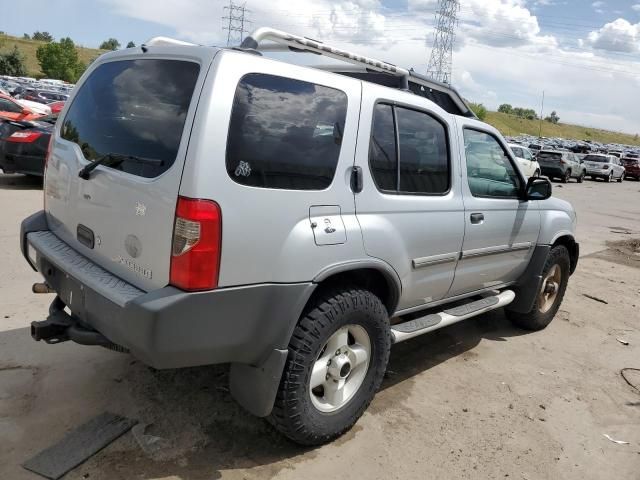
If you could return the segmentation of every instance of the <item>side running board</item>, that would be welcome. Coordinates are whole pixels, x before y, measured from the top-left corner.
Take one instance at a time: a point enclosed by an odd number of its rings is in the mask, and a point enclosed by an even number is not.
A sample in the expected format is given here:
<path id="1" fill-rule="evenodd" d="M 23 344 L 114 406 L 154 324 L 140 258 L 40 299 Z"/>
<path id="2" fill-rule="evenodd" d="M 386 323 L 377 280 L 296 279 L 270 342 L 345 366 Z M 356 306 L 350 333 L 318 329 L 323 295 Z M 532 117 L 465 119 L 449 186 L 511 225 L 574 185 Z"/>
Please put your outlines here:
<path id="1" fill-rule="evenodd" d="M 398 343 L 435 330 L 484 313 L 493 310 L 503 307 L 511 303 L 515 297 L 515 293 L 510 290 L 506 290 L 496 295 L 487 297 L 436 313 L 432 313 L 425 316 L 392 326 L 391 330 L 394 343 Z"/>

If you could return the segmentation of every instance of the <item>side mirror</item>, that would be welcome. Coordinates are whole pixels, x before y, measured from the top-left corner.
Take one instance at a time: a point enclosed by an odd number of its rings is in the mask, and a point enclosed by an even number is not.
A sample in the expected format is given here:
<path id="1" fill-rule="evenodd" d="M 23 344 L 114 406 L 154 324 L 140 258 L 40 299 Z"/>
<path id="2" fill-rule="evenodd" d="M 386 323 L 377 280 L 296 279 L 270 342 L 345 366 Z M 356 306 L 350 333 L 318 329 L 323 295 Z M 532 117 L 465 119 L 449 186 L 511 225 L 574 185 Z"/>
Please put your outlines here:
<path id="1" fill-rule="evenodd" d="M 545 200 L 551 197 L 552 193 L 552 184 L 548 179 L 544 178 L 537 177 L 533 177 L 528 180 L 525 192 L 525 196 L 527 200 Z"/>

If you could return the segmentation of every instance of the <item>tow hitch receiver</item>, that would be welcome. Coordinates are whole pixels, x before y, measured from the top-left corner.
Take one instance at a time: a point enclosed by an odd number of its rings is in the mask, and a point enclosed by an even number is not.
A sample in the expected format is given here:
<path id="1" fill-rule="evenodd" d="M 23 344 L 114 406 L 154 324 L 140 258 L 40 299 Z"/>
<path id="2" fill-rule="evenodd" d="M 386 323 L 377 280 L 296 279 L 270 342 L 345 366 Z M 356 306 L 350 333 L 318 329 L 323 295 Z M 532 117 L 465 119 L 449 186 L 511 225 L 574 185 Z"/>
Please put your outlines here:
<path id="1" fill-rule="evenodd" d="M 85 345 L 97 345 L 122 351 L 127 350 L 115 345 L 100 333 L 94 330 L 85 327 L 80 322 L 64 311 L 65 305 L 61 298 L 56 296 L 49 309 L 49 315 L 46 320 L 40 321 L 35 321 L 31 323 L 31 335 L 34 340 L 38 341 L 42 340 L 49 344 L 55 344 L 71 340 L 77 343 Z"/>
<path id="2" fill-rule="evenodd" d="M 56 297 L 49 308 L 49 315 L 46 320 L 40 321 L 35 321 L 31 323 L 31 335 L 34 340 L 38 341 L 43 340 L 48 344 L 57 344 L 69 340 L 68 330 L 74 323 L 72 319 L 64 310 L 65 305 L 59 297 Z"/>

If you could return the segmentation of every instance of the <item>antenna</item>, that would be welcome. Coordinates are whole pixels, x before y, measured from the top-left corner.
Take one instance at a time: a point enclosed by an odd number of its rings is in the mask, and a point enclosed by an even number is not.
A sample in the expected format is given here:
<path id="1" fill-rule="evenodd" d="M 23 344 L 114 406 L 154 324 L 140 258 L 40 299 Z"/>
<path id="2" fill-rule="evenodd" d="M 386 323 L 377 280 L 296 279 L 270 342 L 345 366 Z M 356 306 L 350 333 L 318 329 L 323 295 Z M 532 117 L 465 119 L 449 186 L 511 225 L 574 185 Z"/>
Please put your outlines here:
<path id="1" fill-rule="evenodd" d="M 460 8 L 459 0 L 438 0 L 438 9 L 436 13 L 436 22 L 433 47 L 427 69 L 427 75 L 431 77 L 435 80 L 444 83 L 451 84 L 452 67 L 453 59 L 453 48 L 455 37 L 455 29 L 457 25 L 457 14 Z"/>
<path id="2" fill-rule="evenodd" d="M 228 11 L 228 16 L 223 16 L 221 20 L 228 20 L 228 25 L 222 29 L 224 30 L 228 30 L 227 46 L 240 45 L 244 37 L 244 33 L 249 31 L 245 29 L 245 25 L 253 23 L 244 17 L 251 11 L 245 8 L 246 3 L 241 4 L 236 4 L 231 0 L 230 0 L 229 5 L 224 7 L 224 11 Z"/>

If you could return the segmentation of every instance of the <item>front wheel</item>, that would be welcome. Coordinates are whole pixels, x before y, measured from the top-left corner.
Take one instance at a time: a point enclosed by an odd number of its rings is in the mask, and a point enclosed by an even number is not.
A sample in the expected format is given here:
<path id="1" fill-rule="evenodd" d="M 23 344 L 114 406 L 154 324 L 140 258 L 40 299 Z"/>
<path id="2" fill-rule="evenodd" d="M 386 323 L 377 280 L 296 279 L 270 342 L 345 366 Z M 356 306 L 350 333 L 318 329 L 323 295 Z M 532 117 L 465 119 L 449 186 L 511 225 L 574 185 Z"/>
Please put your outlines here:
<path id="1" fill-rule="evenodd" d="M 613 179 L 613 172 L 610 172 L 606 178 L 606 181 L 607 183 L 611 183 Z"/>
<path id="2" fill-rule="evenodd" d="M 578 180 L 577 178 L 578 183 L 583 183 L 586 176 L 585 172 L 582 172 L 578 178 Z"/>
<path id="3" fill-rule="evenodd" d="M 570 273 L 570 254 L 565 246 L 559 245 L 552 248 L 543 269 L 541 286 L 531 311 L 523 314 L 506 309 L 507 316 L 515 325 L 528 330 L 540 330 L 545 328 L 552 320 L 560 306 L 566 290 Z"/>
<path id="4" fill-rule="evenodd" d="M 379 298 L 369 291 L 353 288 L 337 291 L 317 299 L 295 328 L 289 346 L 289 352 L 270 421 L 283 434 L 295 442 L 304 445 L 319 445 L 333 440 L 351 428 L 369 405 L 382 381 L 389 357 L 391 341 L 388 313 Z"/>
<path id="5" fill-rule="evenodd" d="M 618 180 L 617 179 L 618 183 L 622 183 L 625 178 L 625 173 L 622 173 Z"/>
<path id="6" fill-rule="evenodd" d="M 533 175 L 534 178 L 539 178 L 541 174 L 540 170 L 538 169 L 536 169 Z"/>

